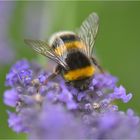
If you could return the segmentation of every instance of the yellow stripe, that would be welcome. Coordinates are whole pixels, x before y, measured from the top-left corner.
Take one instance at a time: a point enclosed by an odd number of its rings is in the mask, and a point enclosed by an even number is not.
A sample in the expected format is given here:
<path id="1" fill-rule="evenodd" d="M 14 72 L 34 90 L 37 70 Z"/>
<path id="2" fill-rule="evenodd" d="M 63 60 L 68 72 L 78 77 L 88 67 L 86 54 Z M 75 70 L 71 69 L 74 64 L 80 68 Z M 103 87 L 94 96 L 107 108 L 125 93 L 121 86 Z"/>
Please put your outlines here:
<path id="1" fill-rule="evenodd" d="M 81 49 L 85 49 L 85 46 L 83 42 L 81 41 L 73 41 L 66 43 L 63 45 L 58 46 L 55 50 L 56 54 L 60 56 L 64 54 L 63 53 L 69 49 L 76 48 Z M 66 45 L 66 49 L 65 47 Z M 64 45 L 65 45 L 65 46 L 64 47 Z"/>
<path id="2" fill-rule="evenodd" d="M 77 70 L 72 70 L 68 72 L 65 74 L 64 73 L 64 78 L 68 81 L 80 80 L 81 79 L 85 78 L 90 77 L 94 74 L 95 70 L 93 66 L 88 66 L 88 67 L 76 69 Z"/>

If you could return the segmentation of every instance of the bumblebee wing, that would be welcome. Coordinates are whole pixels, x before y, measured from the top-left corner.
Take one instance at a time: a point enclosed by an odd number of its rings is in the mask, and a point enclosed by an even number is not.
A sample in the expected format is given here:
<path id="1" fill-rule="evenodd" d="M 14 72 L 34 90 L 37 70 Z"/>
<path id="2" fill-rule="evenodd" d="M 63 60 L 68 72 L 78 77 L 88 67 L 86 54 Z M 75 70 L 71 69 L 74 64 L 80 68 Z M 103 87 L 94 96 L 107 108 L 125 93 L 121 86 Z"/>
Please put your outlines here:
<path id="1" fill-rule="evenodd" d="M 99 22 L 99 18 L 97 14 L 93 12 L 93 13 L 90 14 L 84 22 L 83 20 L 83 22 L 78 33 L 79 37 L 82 39 L 86 46 L 86 52 L 89 57 L 93 56 L 92 55 L 93 50 L 96 36 L 98 31 Z"/>
<path id="2" fill-rule="evenodd" d="M 61 59 L 61 60 L 65 61 L 65 60 L 67 56 L 67 52 L 68 54 L 67 49 L 67 48 L 65 44 L 61 38 L 59 37 L 57 37 L 56 42 L 57 46 L 58 45 L 54 51 L 56 52 L 54 53 L 57 53 Z"/>
<path id="3" fill-rule="evenodd" d="M 26 39 L 24 40 L 26 44 L 30 46 L 33 50 L 40 54 L 45 56 L 54 61 L 58 64 L 59 64 L 65 68 L 66 70 L 68 66 L 67 65 L 63 59 L 62 59 L 56 54 L 52 48 L 53 47 L 51 47 L 46 43 L 48 42 L 37 40 L 32 40 Z"/>

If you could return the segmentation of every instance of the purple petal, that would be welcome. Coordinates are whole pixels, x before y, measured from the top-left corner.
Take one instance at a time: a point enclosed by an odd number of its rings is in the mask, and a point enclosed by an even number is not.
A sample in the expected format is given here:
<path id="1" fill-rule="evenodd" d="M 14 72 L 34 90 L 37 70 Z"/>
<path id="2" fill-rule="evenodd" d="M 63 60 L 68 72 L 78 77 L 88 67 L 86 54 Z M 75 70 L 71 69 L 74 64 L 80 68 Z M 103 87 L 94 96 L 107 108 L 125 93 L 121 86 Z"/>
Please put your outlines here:
<path id="1" fill-rule="evenodd" d="M 21 132 L 28 132 L 28 128 L 27 128 L 23 125 L 22 118 L 23 117 L 16 115 L 18 114 L 12 113 L 8 111 L 9 118 L 8 121 L 9 127 L 11 127 L 14 131 L 18 133 Z"/>
<path id="2" fill-rule="evenodd" d="M 19 99 L 17 91 L 13 89 L 9 90 L 6 90 L 4 94 L 4 103 L 9 106 L 14 107 L 16 106 L 17 102 Z"/>

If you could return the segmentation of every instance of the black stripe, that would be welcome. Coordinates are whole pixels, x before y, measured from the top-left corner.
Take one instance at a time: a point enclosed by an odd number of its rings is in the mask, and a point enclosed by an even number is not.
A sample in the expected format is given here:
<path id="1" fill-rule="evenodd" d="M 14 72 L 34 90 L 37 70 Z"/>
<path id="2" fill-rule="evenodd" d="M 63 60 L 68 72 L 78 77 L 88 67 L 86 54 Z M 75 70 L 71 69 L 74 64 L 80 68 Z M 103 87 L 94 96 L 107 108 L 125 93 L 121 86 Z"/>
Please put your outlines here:
<path id="1" fill-rule="evenodd" d="M 64 43 L 72 42 L 76 41 L 80 41 L 80 38 L 78 36 L 71 34 L 66 34 L 68 35 L 64 35 L 60 36 L 60 37 Z M 61 46 L 61 42 L 58 41 L 57 38 L 56 38 L 53 43 L 52 46 L 54 49 L 57 47 Z"/>
<path id="2" fill-rule="evenodd" d="M 73 70 L 86 67 L 87 66 L 91 66 L 91 63 L 89 59 L 86 55 L 81 52 L 77 50 L 74 51 L 70 50 L 72 51 L 67 54 L 67 58 L 65 60 L 71 71 L 72 70 Z"/>
<path id="3" fill-rule="evenodd" d="M 74 35 L 67 34 L 69 35 L 65 35 L 61 36 L 61 39 L 65 42 L 75 41 L 79 41 L 80 39 L 78 36 Z"/>

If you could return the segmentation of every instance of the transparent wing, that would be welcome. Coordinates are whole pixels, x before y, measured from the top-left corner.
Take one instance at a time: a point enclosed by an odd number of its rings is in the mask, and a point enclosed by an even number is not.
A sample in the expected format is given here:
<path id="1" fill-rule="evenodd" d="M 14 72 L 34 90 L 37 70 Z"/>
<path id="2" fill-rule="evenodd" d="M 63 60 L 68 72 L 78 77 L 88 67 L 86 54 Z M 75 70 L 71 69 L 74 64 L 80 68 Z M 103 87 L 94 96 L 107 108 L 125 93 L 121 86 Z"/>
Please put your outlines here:
<path id="1" fill-rule="evenodd" d="M 59 37 L 57 37 L 56 40 L 56 44 L 58 44 L 58 45 L 55 50 L 55 53 L 57 53 L 61 59 L 61 60 L 65 61 L 65 60 L 67 56 L 67 48 L 64 43 L 62 39 Z"/>
<path id="2" fill-rule="evenodd" d="M 78 33 L 79 37 L 82 39 L 86 46 L 86 52 L 89 57 L 92 56 L 93 49 L 94 47 L 95 40 L 98 30 L 99 22 L 99 18 L 97 14 L 93 12 L 94 13 L 91 13 L 88 17 L 82 24 Z"/>
<path id="3" fill-rule="evenodd" d="M 67 64 L 65 62 L 61 57 L 56 54 L 52 48 L 53 47 L 51 47 L 44 41 L 36 40 L 32 40 L 26 39 L 24 40 L 26 44 L 30 46 L 30 47 L 38 53 L 47 57 L 54 61 L 58 64 L 59 64 L 65 68 L 66 70 L 68 68 Z"/>

